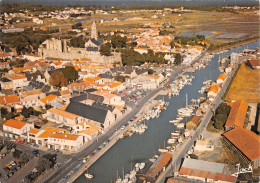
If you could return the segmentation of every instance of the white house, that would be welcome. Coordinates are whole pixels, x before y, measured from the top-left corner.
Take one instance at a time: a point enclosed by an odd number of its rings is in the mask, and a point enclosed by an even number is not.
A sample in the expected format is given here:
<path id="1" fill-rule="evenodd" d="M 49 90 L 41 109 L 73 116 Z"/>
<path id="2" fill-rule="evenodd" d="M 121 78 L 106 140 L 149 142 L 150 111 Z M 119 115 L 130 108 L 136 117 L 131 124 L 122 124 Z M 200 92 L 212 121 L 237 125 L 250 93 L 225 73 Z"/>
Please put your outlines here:
<path id="1" fill-rule="evenodd" d="M 91 140 L 92 139 L 97 136 L 97 135 L 101 129 L 101 128 L 90 123 L 85 123 L 87 126 L 88 127 L 83 130 L 78 131 L 78 133 L 76 134 L 83 136 L 84 138 L 84 143 Z"/>
<path id="2" fill-rule="evenodd" d="M 210 98 L 211 97 L 215 98 L 217 95 L 220 88 L 218 85 L 215 85 L 211 87 L 207 94 L 208 97 Z"/>
<path id="3" fill-rule="evenodd" d="M 78 115 L 62 110 L 54 108 L 52 108 L 47 111 L 47 115 L 45 115 L 45 118 L 51 121 L 58 123 L 63 123 L 70 126 L 73 126 L 77 124 L 85 121 L 86 120 L 82 117 Z"/>
<path id="4" fill-rule="evenodd" d="M 27 137 L 27 132 L 31 130 L 34 126 L 33 124 L 19 121 L 12 119 L 9 120 L 3 124 L 3 131 L 6 137 L 9 137 L 15 139 L 20 140 Z"/>
<path id="5" fill-rule="evenodd" d="M 221 84 L 226 80 L 227 76 L 225 74 L 221 74 L 217 79 L 217 81 L 216 79 L 217 84 Z"/>
<path id="6" fill-rule="evenodd" d="M 58 149 L 60 150 L 75 151 L 79 150 L 83 145 L 83 136 L 69 134 L 65 134 L 55 133 L 48 137 L 48 147 L 51 149 L 57 150 Z"/>
<path id="7" fill-rule="evenodd" d="M 196 143 L 194 150 L 199 151 L 213 151 L 214 149 L 214 143 L 212 141 L 204 140 L 197 140 Z"/>
<path id="8" fill-rule="evenodd" d="M 54 133 L 59 133 L 68 134 L 69 132 L 67 130 L 55 127 L 47 127 L 43 129 L 38 129 L 34 128 L 30 130 L 27 134 L 27 141 L 31 143 L 40 145 L 44 147 L 48 147 L 48 137 Z"/>
<path id="9" fill-rule="evenodd" d="M 27 80 L 26 76 L 22 75 L 18 76 L 15 76 L 11 78 L 13 82 L 13 87 L 14 89 L 21 88 L 25 86 L 28 86 L 29 82 Z"/>
<path id="10" fill-rule="evenodd" d="M 25 54 L 24 57 L 24 59 L 28 59 L 30 61 L 36 61 L 40 59 L 42 59 L 42 57 L 38 55 L 34 54 Z"/>

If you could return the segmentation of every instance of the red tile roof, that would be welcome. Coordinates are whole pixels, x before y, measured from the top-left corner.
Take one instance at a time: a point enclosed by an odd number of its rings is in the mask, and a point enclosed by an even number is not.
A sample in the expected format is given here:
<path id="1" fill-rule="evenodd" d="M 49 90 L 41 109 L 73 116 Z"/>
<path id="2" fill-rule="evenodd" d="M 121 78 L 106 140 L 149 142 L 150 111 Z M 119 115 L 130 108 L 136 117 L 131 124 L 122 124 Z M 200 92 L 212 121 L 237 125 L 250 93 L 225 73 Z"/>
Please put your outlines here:
<path id="1" fill-rule="evenodd" d="M 19 99 L 18 96 L 14 95 L 12 96 L 5 96 L 5 98 L 6 104 L 15 103 L 17 103 L 21 101 Z"/>
<path id="2" fill-rule="evenodd" d="M 257 67 L 260 66 L 260 59 L 252 59 L 248 61 L 251 63 L 249 64 L 253 67 Z"/>
<path id="3" fill-rule="evenodd" d="M 225 126 L 225 127 L 229 127 L 235 125 L 235 126 L 243 128 L 244 124 L 244 122 L 248 106 L 248 103 L 242 100 L 237 101 L 232 103 L 232 107 L 226 123 Z"/>
<path id="4" fill-rule="evenodd" d="M 11 119 L 9 120 L 5 123 L 2 125 L 6 126 L 18 129 L 20 129 L 27 124 L 24 122 L 19 121 L 12 119 Z"/>
<path id="5" fill-rule="evenodd" d="M 73 141 L 77 140 L 79 136 L 78 135 L 64 134 L 56 133 L 49 136 L 49 137 L 53 138 L 62 139 L 69 140 L 73 140 Z"/>
<path id="6" fill-rule="evenodd" d="M 252 161 L 260 158 L 260 150 L 259 152 L 260 146 L 260 137 L 253 132 L 240 127 L 236 127 L 236 128 L 229 131 L 223 134 L 231 143 L 243 153 L 246 157 Z"/>

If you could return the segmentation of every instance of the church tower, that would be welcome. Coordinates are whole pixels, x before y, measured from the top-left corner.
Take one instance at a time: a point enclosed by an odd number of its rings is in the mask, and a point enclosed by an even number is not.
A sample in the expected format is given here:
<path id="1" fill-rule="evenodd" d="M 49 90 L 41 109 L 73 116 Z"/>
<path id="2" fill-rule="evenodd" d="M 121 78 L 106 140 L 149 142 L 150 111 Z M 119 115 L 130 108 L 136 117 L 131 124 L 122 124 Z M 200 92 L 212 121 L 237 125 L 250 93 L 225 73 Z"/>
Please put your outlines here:
<path id="1" fill-rule="evenodd" d="M 97 34 L 97 30 L 95 20 L 92 25 L 91 34 L 91 39 L 93 39 L 97 40 L 97 36 L 98 38 Z"/>

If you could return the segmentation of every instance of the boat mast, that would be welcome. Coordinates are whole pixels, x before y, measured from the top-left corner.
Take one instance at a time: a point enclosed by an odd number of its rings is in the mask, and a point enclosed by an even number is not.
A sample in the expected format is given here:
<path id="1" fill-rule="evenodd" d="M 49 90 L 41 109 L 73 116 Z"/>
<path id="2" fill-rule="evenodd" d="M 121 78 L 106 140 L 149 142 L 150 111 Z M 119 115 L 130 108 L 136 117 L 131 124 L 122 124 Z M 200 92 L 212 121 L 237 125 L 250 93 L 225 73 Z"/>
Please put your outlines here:
<path id="1" fill-rule="evenodd" d="M 123 181 L 124 179 L 124 166 L 123 168 Z"/>
<path id="2" fill-rule="evenodd" d="M 186 109 L 188 106 L 188 94 L 186 92 Z"/>
<path id="3" fill-rule="evenodd" d="M 131 163 L 131 171 L 133 170 L 133 166 L 132 168 L 133 164 L 133 158 L 132 156 Z"/>

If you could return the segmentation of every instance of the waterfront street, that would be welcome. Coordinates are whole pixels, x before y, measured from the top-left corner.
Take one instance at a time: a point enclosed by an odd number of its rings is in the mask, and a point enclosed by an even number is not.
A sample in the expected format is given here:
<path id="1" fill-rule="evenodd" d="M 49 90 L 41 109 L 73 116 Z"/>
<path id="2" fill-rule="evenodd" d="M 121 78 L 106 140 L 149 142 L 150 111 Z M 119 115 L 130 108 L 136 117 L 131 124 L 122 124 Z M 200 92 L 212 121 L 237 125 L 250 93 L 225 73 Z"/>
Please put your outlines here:
<path id="1" fill-rule="evenodd" d="M 184 91 L 181 92 L 180 96 L 174 97 L 170 99 L 166 96 L 165 98 L 167 102 L 169 99 L 170 104 L 167 110 L 162 113 L 159 119 L 155 119 L 148 122 L 148 131 L 143 134 L 142 136 L 134 135 L 132 137 L 125 140 L 121 140 L 116 144 L 103 156 L 93 165 L 89 168 L 89 172 L 91 172 L 95 177 L 91 182 L 109 182 L 116 179 L 117 169 L 121 178 L 122 172 L 121 170 L 123 166 L 126 174 L 130 169 L 131 160 L 134 156 L 133 164 L 137 162 L 143 161 L 147 161 L 149 157 L 153 155 L 156 148 L 158 151 L 158 147 L 163 146 L 163 142 L 168 138 L 170 133 L 172 130 L 172 125 L 168 121 L 174 118 L 176 114 L 175 111 L 179 108 L 186 104 L 184 99 L 187 91 L 190 98 L 201 96 L 196 92 L 202 86 L 202 82 L 208 79 L 216 80 L 219 75 L 217 59 L 219 54 L 216 54 L 212 59 L 207 68 L 197 71 L 195 75 L 197 79 L 194 80 L 191 86 L 184 87 Z M 243 45 L 242 47 L 234 48 L 223 54 L 230 55 L 232 51 L 245 48 L 249 45 L 249 48 L 256 47 L 257 43 L 249 43 L 251 44 Z M 82 175 L 74 182 L 79 183 L 83 182 L 86 180 L 84 175 Z M 208 121 L 212 115 L 208 112 L 203 121 Z M 222 97 L 218 97 L 215 102 L 217 104 L 221 103 L 221 98 Z M 201 125 L 197 133 L 201 133 L 203 126 Z M 188 148 L 181 151 L 180 155 L 181 154 L 185 154 Z M 221 93 L 220 91 L 220 96 L 224 93 L 223 89 Z M 191 142 L 189 143 L 187 147 L 193 143 Z M 193 142 L 194 142 L 196 137 L 194 137 Z M 225 84 L 224 88 L 228 86 Z M 183 144 L 182 149 L 185 144 Z M 102 166 L 105 164 L 107 166 Z M 112 167 L 108 169 L 107 167 Z M 230 77 L 228 81 L 231 79 Z"/>
<path id="2" fill-rule="evenodd" d="M 206 113 L 196 131 L 192 136 L 192 139 L 189 138 L 183 145 L 181 151 L 173 154 L 173 159 L 171 164 L 162 175 L 158 178 L 157 183 L 165 182 L 164 181 L 166 177 L 168 177 L 173 176 L 173 172 L 177 172 L 179 169 L 181 162 L 182 158 L 184 158 L 184 157 L 191 148 L 193 146 L 194 146 L 196 141 L 201 134 L 203 130 L 206 130 L 206 127 L 208 123 L 212 117 L 218 105 L 222 102 L 222 98 L 225 93 L 226 90 L 240 63 L 241 63 L 246 60 L 247 57 L 242 57 L 234 66 L 232 72 L 224 83 L 222 87 L 214 101 L 211 106 L 213 106 L 212 107 L 208 109 Z"/>
<path id="3" fill-rule="evenodd" d="M 155 90 L 148 92 L 147 91 L 147 95 L 137 102 L 136 107 L 131 110 L 131 112 L 127 114 L 124 118 L 119 121 L 114 125 L 105 133 L 100 136 L 92 140 L 91 143 L 79 152 L 74 154 L 68 155 L 63 155 L 62 159 L 63 162 L 61 166 L 58 171 L 56 171 L 54 175 L 53 174 L 47 182 L 53 183 L 57 183 L 58 182 L 74 168 L 81 162 L 84 157 L 91 153 L 98 147 L 101 145 L 115 133 L 116 129 L 118 129 L 123 125 L 124 125 L 134 116 L 141 110 L 144 104 L 152 98 L 159 92 L 161 91 L 163 87 L 162 87 Z M 188 66 L 186 65 L 182 65 L 175 70 L 174 70 L 168 81 L 165 85 L 165 86 L 173 81 L 178 75 L 182 73 L 184 69 L 188 68 Z M 200 57 L 194 60 L 194 62 L 195 62 L 204 56 L 205 52 Z M 69 159 L 69 161 L 65 162 L 64 163 L 63 159 Z M 94 141 L 98 138 L 97 142 Z"/>

